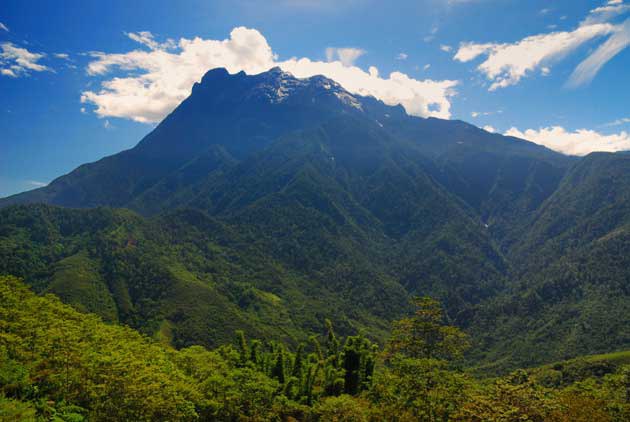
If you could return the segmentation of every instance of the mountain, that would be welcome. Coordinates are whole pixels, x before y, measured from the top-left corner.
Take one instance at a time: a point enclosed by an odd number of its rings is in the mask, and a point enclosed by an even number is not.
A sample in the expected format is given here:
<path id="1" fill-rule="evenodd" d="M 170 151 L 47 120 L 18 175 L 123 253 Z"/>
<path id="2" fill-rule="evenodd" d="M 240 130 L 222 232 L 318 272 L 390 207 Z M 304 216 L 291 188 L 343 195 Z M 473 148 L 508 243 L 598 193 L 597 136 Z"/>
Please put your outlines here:
<path id="1" fill-rule="evenodd" d="M 373 98 L 350 94 L 332 80 L 319 76 L 300 80 L 276 68 L 255 76 L 212 69 L 193 87 L 191 95 L 134 148 L 80 167 L 45 187 L 0 200 L 0 272 L 22 277 L 39 292 L 52 292 L 79 308 L 128 325 L 177 346 L 222 344 L 239 327 L 251 335 L 297 342 L 317 330 L 329 317 L 343 336 L 363 330 L 379 342 L 387 336 L 390 322 L 405 313 L 410 295 L 432 295 L 443 301 L 447 317 L 476 335 L 475 362 L 494 362 L 496 370 L 572 357 L 579 353 L 603 352 L 630 347 L 627 335 L 625 257 L 627 156 L 622 154 L 593 154 L 582 159 L 565 156 L 524 140 L 490 133 L 464 122 L 408 116 L 400 106 L 389 106 Z M 606 341 L 593 333 L 615 318 Z M 602 317 L 602 310 L 613 303 L 620 312 Z"/>
<path id="2" fill-rule="evenodd" d="M 429 157 L 435 166 L 431 175 L 442 181 L 449 180 L 450 188 L 477 208 L 487 202 L 495 181 L 501 178 L 501 166 L 509 165 L 509 160 L 523 160 L 532 165 L 528 160 L 537 159 L 563 170 L 571 159 L 529 142 L 486 132 L 464 122 L 412 117 L 406 114 L 401 106 L 391 107 L 371 97 L 352 95 L 335 82 L 320 76 L 300 80 L 277 68 L 257 75 L 247 75 L 243 72 L 231 75 L 223 68 L 210 70 L 193 88 L 190 97 L 185 100 L 134 148 L 78 168 L 72 172 L 55 180 L 45 187 L 0 200 L 0 205 L 41 202 L 69 207 L 84 208 L 99 206 L 128 207 L 149 215 L 185 203 L 189 198 L 180 191 L 203 189 L 203 183 L 241 161 L 263 151 L 274 142 L 295 132 L 314 130 L 333 120 L 355 119 L 355 123 L 380 127 L 390 138 L 407 142 L 414 153 Z M 517 176 L 518 182 L 526 183 L 531 174 Z M 475 197 L 465 197 L 472 188 L 478 191 Z"/>

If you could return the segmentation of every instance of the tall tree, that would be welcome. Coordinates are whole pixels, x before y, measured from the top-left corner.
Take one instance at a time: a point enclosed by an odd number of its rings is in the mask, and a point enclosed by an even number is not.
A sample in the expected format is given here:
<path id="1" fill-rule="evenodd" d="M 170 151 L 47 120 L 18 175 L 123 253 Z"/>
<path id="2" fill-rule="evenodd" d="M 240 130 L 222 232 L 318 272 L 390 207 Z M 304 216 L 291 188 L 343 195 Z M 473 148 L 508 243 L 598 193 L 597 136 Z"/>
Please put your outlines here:
<path id="1" fill-rule="evenodd" d="M 429 297 L 416 297 L 411 300 L 415 308 L 414 315 L 394 322 L 392 333 L 386 348 L 386 356 L 390 357 L 396 354 L 400 354 L 412 358 L 421 358 L 451 360 L 459 358 L 470 346 L 468 336 L 457 327 L 449 326 L 444 323 L 444 315 L 439 302 Z"/>

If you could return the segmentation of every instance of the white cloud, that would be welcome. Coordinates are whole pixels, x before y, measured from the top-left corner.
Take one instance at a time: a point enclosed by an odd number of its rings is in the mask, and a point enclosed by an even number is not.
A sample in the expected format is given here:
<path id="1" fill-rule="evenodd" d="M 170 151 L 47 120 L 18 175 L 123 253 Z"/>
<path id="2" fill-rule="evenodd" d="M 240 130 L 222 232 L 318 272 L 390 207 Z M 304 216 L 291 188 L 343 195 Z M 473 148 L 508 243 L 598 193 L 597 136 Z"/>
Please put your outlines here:
<path id="1" fill-rule="evenodd" d="M 168 38 L 166 42 L 162 43 L 155 41 L 154 36 L 151 32 L 147 31 L 141 31 L 136 33 L 131 32 L 126 34 L 130 39 L 146 46 L 152 50 L 165 50 L 175 48 L 177 45 L 175 41 Z"/>
<path id="2" fill-rule="evenodd" d="M 52 55 L 56 58 L 65 60 L 69 60 L 69 55 L 65 53 L 56 53 Z"/>
<path id="3" fill-rule="evenodd" d="M 607 41 L 602 44 L 587 58 L 579 64 L 571 75 L 567 83 L 568 87 L 576 87 L 590 82 L 604 65 L 621 51 L 630 45 L 630 19 L 627 19 L 623 24 L 618 27 L 616 31 Z"/>
<path id="4" fill-rule="evenodd" d="M 496 131 L 496 130 L 493 126 L 489 125 L 482 126 L 484 130 L 491 133 L 495 133 Z"/>
<path id="5" fill-rule="evenodd" d="M 624 117 L 605 124 L 605 125 L 602 126 L 616 126 L 630 123 L 630 117 Z"/>
<path id="6" fill-rule="evenodd" d="M 439 31 L 439 27 L 437 25 L 433 25 L 431 29 L 429 34 L 424 37 L 423 36 L 423 41 L 428 43 L 435 39 L 435 37 L 438 31 Z"/>
<path id="7" fill-rule="evenodd" d="M 328 47 L 326 50 L 326 57 L 328 62 L 330 62 L 338 60 L 346 66 L 352 66 L 357 59 L 361 56 L 365 54 L 364 50 L 356 48 L 340 48 Z"/>
<path id="8" fill-rule="evenodd" d="M 1 21 L 0 23 L 0 30 L 3 30 L 7 32 L 10 32 L 8 27 L 4 24 Z"/>
<path id="9" fill-rule="evenodd" d="M 425 71 L 429 69 L 431 66 L 431 64 L 426 64 L 423 66 L 423 70 L 425 70 Z"/>
<path id="10" fill-rule="evenodd" d="M 588 16 L 581 22 L 581 26 L 589 25 L 599 23 L 606 22 L 617 16 L 624 14 L 630 10 L 630 5 L 626 4 L 616 3 L 612 4 L 610 3 L 604 6 L 598 7 L 590 11 Z"/>
<path id="11" fill-rule="evenodd" d="M 497 45 L 493 43 L 480 44 L 471 42 L 469 43 L 461 43 L 459 48 L 457 52 L 454 57 L 454 59 L 463 62 L 467 62 L 473 60 L 479 56 L 483 54 L 491 52 Z"/>
<path id="12" fill-rule="evenodd" d="M 550 127 L 537 129 L 539 130 L 528 129 L 523 132 L 514 127 L 505 132 L 505 135 L 522 138 L 565 154 L 582 156 L 595 151 L 601 151 L 612 152 L 630 150 L 630 134 L 624 131 L 616 134 L 605 135 L 595 131 L 587 129 L 581 129 L 571 132 L 560 126 L 554 126 Z"/>
<path id="13" fill-rule="evenodd" d="M 440 46 L 440 50 L 444 51 L 445 52 L 450 52 L 452 49 L 452 47 L 448 45 L 443 45 L 445 44 L 441 45 Z"/>
<path id="14" fill-rule="evenodd" d="M 471 114 L 472 117 L 475 118 L 479 116 L 487 116 L 495 114 L 498 114 L 502 113 L 502 110 L 497 110 L 499 111 L 486 111 L 482 112 L 476 111 L 472 111 Z"/>
<path id="15" fill-rule="evenodd" d="M 120 54 L 90 53 L 94 60 L 88 64 L 87 71 L 89 75 L 104 75 L 117 70 L 123 72 L 102 82 L 100 90 L 82 92 L 81 102 L 95 104 L 98 116 L 128 118 L 140 122 L 158 122 L 189 95 L 192 87 L 210 68 L 225 67 L 231 74 L 242 70 L 249 74 L 256 74 L 277 66 L 299 78 L 323 75 L 336 81 L 353 94 L 371 95 L 391 105 L 402 104 L 410 115 L 450 118 L 450 97 L 454 95 L 457 81 L 416 80 L 400 72 L 393 72 L 386 78 L 379 76 L 378 68 L 371 66 L 367 72 L 348 63 L 348 59 L 357 53 L 344 52 L 340 54 L 338 49 L 333 49 L 329 62 L 315 61 L 305 58 L 293 58 L 280 62 L 263 35 L 257 30 L 239 27 L 232 30 L 229 40 L 180 39 L 172 52 L 164 49 L 135 50 Z"/>
<path id="16" fill-rule="evenodd" d="M 476 68 L 491 82 L 490 91 L 516 84 L 539 68 L 543 76 L 548 75 L 552 65 L 587 42 L 597 38 L 610 35 L 610 38 L 576 69 L 570 80 L 570 86 L 576 86 L 590 81 L 606 62 L 628 45 L 628 23 L 613 24 L 608 21 L 628 11 L 630 6 L 616 3 L 594 8 L 575 30 L 554 32 L 530 36 L 513 43 L 481 43 L 467 42 L 461 43 L 453 59 L 462 62 L 467 62 L 485 55 L 485 60 Z"/>
<path id="17" fill-rule="evenodd" d="M 48 183 L 38 181 L 34 180 L 27 180 L 26 183 L 32 186 L 37 187 L 43 187 L 48 185 Z"/>
<path id="18" fill-rule="evenodd" d="M 28 76 L 30 72 L 53 71 L 48 67 L 37 62 L 46 55 L 42 53 L 33 53 L 24 48 L 19 47 L 10 42 L 6 42 L 1 44 L 0 45 L 0 74 L 7 76 L 13 77 Z"/>
<path id="19" fill-rule="evenodd" d="M 396 58 L 398 60 L 406 60 L 408 58 L 408 54 L 404 53 L 399 53 Z"/>
<path id="20" fill-rule="evenodd" d="M 108 130 L 111 129 L 115 128 L 114 127 L 109 121 L 110 120 L 105 120 L 103 124 L 103 127 Z"/>
<path id="21" fill-rule="evenodd" d="M 401 72 L 392 72 L 387 79 L 379 77 L 378 74 L 368 73 L 357 67 L 348 67 L 339 62 L 328 63 L 312 61 L 306 57 L 301 59 L 292 59 L 279 63 L 281 68 L 299 78 L 303 78 L 318 75 L 323 75 L 337 81 L 349 92 L 361 95 L 371 95 L 390 105 L 401 104 L 409 114 L 419 116 L 431 116 L 443 118 L 450 118 L 450 97 L 455 94 L 454 89 L 458 82 L 449 80 L 440 81 L 426 80 L 416 80 Z"/>
<path id="22" fill-rule="evenodd" d="M 538 68 L 549 67 L 552 60 L 557 60 L 575 49 L 587 41 L 600 36 L 608 34 L 614 31 L 614 26 L 609 24 L 596 24 L 582 27 L 572 32 L 556 32 L 548 34 L 531 36 L 513 44 L 462 44 L 453 59 L 464 62 L 472 60 L 481 54 L 487 54 L 487 59 L 476 68 L 485 75 L 491 82 L 490 91 L 516 84 L 529 73 Z"/>

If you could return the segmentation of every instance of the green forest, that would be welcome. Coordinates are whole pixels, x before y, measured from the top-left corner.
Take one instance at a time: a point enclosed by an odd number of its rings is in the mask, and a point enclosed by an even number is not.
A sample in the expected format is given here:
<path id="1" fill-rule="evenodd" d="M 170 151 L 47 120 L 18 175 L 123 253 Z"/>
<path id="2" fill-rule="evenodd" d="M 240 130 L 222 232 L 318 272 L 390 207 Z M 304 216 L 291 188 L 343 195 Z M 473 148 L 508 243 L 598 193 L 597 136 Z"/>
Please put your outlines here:
<path id="1" fill-rule="evenodd" d="M 428 297 L 414 297 L 409 315 L 392 323 L 390 338 L 381 345 L 372 342 L 361 333 L 341 338 L 328 319 L 320 333 L 295 346 L 248 337 L 241 331 L 235 331 L 232 342 L 210 350 L 200 346 L 185 347 L 178 350 L 127 327 L 104 322 L 99 316 L 80 312 L 51 295 L 37 296 L 17 278 L 4 276 L 0 278 L 0 419 L 8 421 L 122 421 L 216 420 L 221 421 L 447 421 L 627 421 L 630 417 L 630 353 L 591 356 L 525 370 L 520 369 L 501 377 L 479 377 L 462 365 L 462 355 L 471 345 L 471 339 L 458 328 L 446 324 L 440 303 Z"/>

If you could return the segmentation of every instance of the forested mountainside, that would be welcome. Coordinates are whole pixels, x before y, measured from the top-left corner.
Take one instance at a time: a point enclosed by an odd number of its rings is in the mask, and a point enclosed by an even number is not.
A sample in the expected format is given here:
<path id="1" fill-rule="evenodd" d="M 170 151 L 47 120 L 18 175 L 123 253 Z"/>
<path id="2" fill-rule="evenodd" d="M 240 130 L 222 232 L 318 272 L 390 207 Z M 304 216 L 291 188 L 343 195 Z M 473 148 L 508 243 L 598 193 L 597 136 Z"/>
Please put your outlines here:
<path id="1" fill-rule="evenodd" d="M 485 322 L 476 327 L 480 334 L 487 330 L 495 331 L 487 337 L 489 342 L 513 351 L 509 358 L 520 364 L 528 364 L 534 356 L 536 361 L 544 361 L 547 356 L 568 357 L 586 353 L 617 350 L 630 341 L 630 331 L 627 316 L 630 311 L 629 233 L 630 155 L 597 153 L 587 156 L 570 169 L 557 190 L 540 208 L 520 225 L 521 240 L 514 243 L 508 255 L 512 270 L 511 288 L 482 306 L 478 319 Z M 488 344 L 487 349 L 496 351 L 484 357 L 490 362 L 502 354 Z M 513 340 L 505 344 L 505 338 L 512 336 Z M 522 337 L 510 334 L 521 331 Z"/>
<path id="2" fill-rule="evenodd" d="M 244 420 L 253 421 L 292 420 L 311 421 L 448 420 L 459 421 L 520 420 L 551 421 L 622 421 L 630 418 L 630 353 L 588 357 L 524 371 L 520 370 L 501 378 L 480 380 L 463 371 L 458 363 L 462 353 L 469 345 L 468 337 L 458 329 L 443 323 L 440 303 L 427 298 L 416 300 L 411 316 L 394 322 L 391 338 L 381 349 L 361 335 L 339 338 L 330 322 L 306 342 L 290 347 L 280 342 L 248 338 L 242 331 L 234 333 L 233 340 L 213 350 L 193 346 L 176 350 L 122 326 L 104 323 L 98 316 L 78 312 L 52 295 L 37 296 L 16 278 L 0 276 L 0 417 L 4 420 L 109 421 L 204 420 L 209 421 Z"/>
<path id="3" fill-rule="evenodd" d="M 490 133 L 464 122 L 412 117 L 373 98 L 351 95 L 332 80 L 321 77 L 298 79 L 277 69 L 257 75 L 233 74 L 215 68 L 193 87 L 192 94 L 134 148 L 81 167 L 42 188 L 0 200 L 0 273 L 21 277 L 39 293 L 51 292 L 77 308 L 132 327 L 179 348 L 197 344 L 213 347 L 229 342 L 238 328 L 251 337 L 275 339 L 294 346 L 319 331 L 328 317 L 341 336 L 361 333 L 381 345 L 388 337 L 390 323 L 410 311 L 409 298 L 428 294 L 442 302 L 447 320 L 471 333 L 474 346 L 467 354 L 467 365 L 491 373 L 590 354 L 630 348 L 626 210 L 630 155 L 596 153 L 583 158 L 568 157 L 523 140 Z"/>

